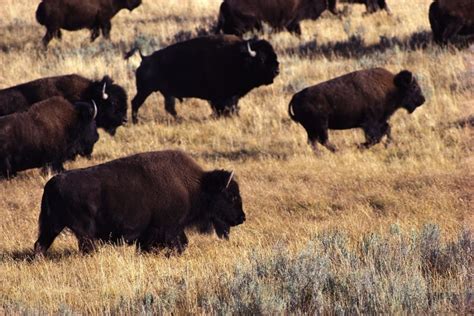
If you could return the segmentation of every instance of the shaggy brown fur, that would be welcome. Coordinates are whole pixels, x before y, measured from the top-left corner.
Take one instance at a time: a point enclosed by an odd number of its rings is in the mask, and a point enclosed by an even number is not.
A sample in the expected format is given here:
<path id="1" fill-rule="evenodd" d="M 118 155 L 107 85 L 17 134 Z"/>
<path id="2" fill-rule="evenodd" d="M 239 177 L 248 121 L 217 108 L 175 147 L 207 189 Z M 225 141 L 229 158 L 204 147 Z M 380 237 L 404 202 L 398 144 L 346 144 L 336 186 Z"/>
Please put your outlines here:
<path id="1" fill-rule="evenodd" d="M 440 8 L 450 14 L 450 15 L 459 17 L 467 23 L 474 23 L 474 0 L 438 0 Z"/>
<path id="2" fill-rule="evenodd" d="M 474 37 L 474 1 L 470 0 L 467 2 L 453 0 L 451 1 L 436 1 L 431 4 L 429 10 L 429 18 L 434 40 L 438 43 L 445 44 L 454 39 L 457 35 L 464 36 L 468 36 L 468 40 L 472 40 Z"/>
<path id="3" fill-rule="evenodd" d="M 214 112 L 218 116 L 238 113 L 238 100 L 253 89 L 262 85 L 270 85 L 279 73 L 279 64 L 273 48 L 268 41 L 254 39 L 247 41 L 232 35 L 217 35 L 200 37 L 178 43 L 155 52 L 149 56 L 142 56 L 142 61 L 136 72 L 136 80 L 137 94 L 132 100 L 132 119 L 135 124 L 138 120 L 137 116 L 139 109 L 149 95 L 158 90 L 165 97 L 165 108 L 167 112 L 176 117 L 175 98 L 199 98 L 209 101 Z M 135 49 L 126 55 L 126 58 L 132 55 Z"/>
<path id="4" fill-rule="evenodd" d="M 274 29 L 279 30 L 285 29 L 296 34 L 301 34 L 300 21 L 307 19 L 316 20 L 325 10 L 329 10 L 336 15 L 336 0 L 225 0 L 221 5 L 218 19 L 217 32 L 223 31 L 226 34 L 232 34 L 240 36 L 244 33 L 253 29 L 262 30 L 262 21 L 270 24 Z"/>
<path id="5" fill-rule="evenodd" d="M 43 0 L 39 5 L 36 12 L 36 18 L 38 23 L 45 26 L 47 30 L 42 42 L 46 48 L 53 37 L 61 39 L 61 29 L 72 31 L 87 28 L 91 30 L 91 42 L 95 40 L 99 35 L 101 30 L 103 35 L 106 39 L 110 39 L 111 24 L 111 20 L 121 9 L 127 9 L 131 11 L 141 4 L 141 0 Z"/>
<path id="6" fill-rule="evenodd" d="M 62 163 L 67 160 L 75 158 L 76 154 L 89 155 L 92 151 L 93 146 L 98 139 L 95 123 L 93 119 L 95 109 L 91 104 L 80 102 L 73 105 L 67 100 L 61 97 L 54 97 L 35 104 L 26 112 L 12 114 L 0 118 L 0 176 L 8 177 L 13 176 L 19 171 L 33 168 L 42 167 L 48 164 L 52 164 L 54 171 L 63 171 Z"/>
<path id="7" fill-rule="evenodd" d="M 335 147 L 328 140 L 328 129 L 340 129 L 363 128 L 367 141 L 360 146 L 367 148 L 379 142 L 385 134 L 391 141 L 390 126 L 387 121 L 398 108 L 402 107 L 411 113 L 419 106 L 424 103 L 425 99 L 415 78 L 409 71 L 403 71 L 396 75 L 382 68 L 374 68 L 350 73 L 305 89 L 294 95 L 289 105 L 289 114 L 292 119 L 302 125 L 307 132 L 309 141 L 317 153 L 316 145 L 318 141 L 330 150 L 335 152 Z"/>
<path id="8" fill-rule="evenodd" d="M 93 99 L 96 103 L 98 108 L 98 114 L 96 120 L 98 127 L 102 127 L 111 135 L 115 134 L 116 129 L 127 121 L 127 95 L 124 89 L 120 86 L 114 83 L 110 77 L 104 76 L 102 80 L 94 81 L 75 74 L 44 78 L 39 79 L 1 90 L 0 91 L 0 116 L 28 110 L 31 105 L 40 101 L 56 96 L 60 96 L 65 98 L 71 102 L 82 101 L 89 102 Z"/>
<path id="9" fill-rule="evenodd" d="M 95 240 L 110 242 L 124 241 L 128 243 L 136 242 L 139 249 L 147 251 L 167 247 L 182 252 L 188 243 L 184 231 L 186 227 L 198 225 L 205 228 L 213 225 L 219 237 L 228 238 L 230 227 L 242 224 L 245 220 L 238 184 L 233 178 L 233 173 L 221 170 L 205 171 L 187 155 L 180 151 L 162 151 L 139 154 L 115 160 L 93 167 L 66 172 L 52 178 L 45 186 L 39 220 L 39 236 L 34 248 L 37 255 L 44 254 L 57 236 L 65 227 L 71 229 L 78 239 L 80 251 L 87 252 L 93 250 Z"/>

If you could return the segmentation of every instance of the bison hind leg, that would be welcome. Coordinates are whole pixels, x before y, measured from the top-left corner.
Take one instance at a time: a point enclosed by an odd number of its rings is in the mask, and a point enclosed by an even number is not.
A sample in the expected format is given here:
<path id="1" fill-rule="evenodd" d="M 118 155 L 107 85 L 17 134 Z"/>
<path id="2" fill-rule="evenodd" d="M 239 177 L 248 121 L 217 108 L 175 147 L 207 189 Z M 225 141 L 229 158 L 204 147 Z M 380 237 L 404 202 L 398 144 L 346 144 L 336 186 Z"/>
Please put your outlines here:
<path id="1" fill-rule="evenodd" d="M 176 104 L 175 97 L 171 96 L 165 96 L 165 101 L 164 99 L 165 106 L 165 110 L 175 118 L 177 117 L 177 114 L 175 106 Z"/>
<path id="2" fill-rule="evenodd" d="M 46 220 L 41 220 L 40 216 L 40 232 L 37 240 L 34 245 L 34 253 L 36 257 L 44 256 L 47 250 L 48 250 L 55 239 L 63 229 L 65 226 L 50 218 Z"/>
<path id="3" fill-rule="evenodd" d="M 104 22 L 101 27 L 102 34 L 106 39 L 110 39 L 111 24 L 111 22 L 109 21 L 105 22 Z"/>
<path id="4" fill-rule="evenodd" d="M 229 117 L 235 115 L 239 115 L 239 111 L 240 109 L 238 105 L 239 100 L 239 96 L 234 96 L 229 98 L 217 100 L 212 100 L 209 102 L 213 111 L 213 115 L 218 118 L 223 117 Z"/>
<path id="5" fill-rule="evenodd" d="M 318 142 L 325 147 L 330 151 L 334 153 L 336 151 L 336 147 L 331 143 L 329 142 L 328 135 L 328 123 L 327 119 L 320 119 L 314 128 L 312 123 L 313 126 L 309 128 L 305 128 L 308 134 L 308 140 L 316 154 L 320 154 L 316 146 Z"/>
<path id="6" fill-rule="evenodd" d="M 58 31 L 59 30 L 53 29 L 48 28 L 45 35 L 44 36 L 42 40 L 43 45 L 46 49 L 49 43 L 53 38 Z"/>
<path id="7" fill-rule="evenodd" d="M 100 30 L 98 26 L 94 26 L 91 30 L 90 42 L 94 42 L 99 36 L 100 34 Z"/>

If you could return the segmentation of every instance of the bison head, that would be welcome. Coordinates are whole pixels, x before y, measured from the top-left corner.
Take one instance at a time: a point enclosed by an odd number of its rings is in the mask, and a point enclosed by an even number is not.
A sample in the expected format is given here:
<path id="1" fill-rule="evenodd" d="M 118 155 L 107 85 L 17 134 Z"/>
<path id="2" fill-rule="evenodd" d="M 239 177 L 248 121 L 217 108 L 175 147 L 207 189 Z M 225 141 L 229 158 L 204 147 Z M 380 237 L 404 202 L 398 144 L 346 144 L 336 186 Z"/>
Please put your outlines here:
<path id="1" fill-rule="evenodd" d="M 399 89 L 400 104 L 411 114 L 416 108 L 420 106 L 425 102 L 425 98 L 417 81 L 413 74 L 407 70 L 403 70 L 394 77 L 394 82 L 395 86 Z"/>
<path id="2" fill-rule="evenodd" d="M 95 144 L 98 141 L 99 137 L 97 130 L 95 119 L 97 115 L 98 111 L 97 107 L 94 101 L 91 101 L 91 103 L 85 102 L 78 102 L 74 103 L 74 106 L 79 115 L 78 116 L 79 121 L 76 130 L 76 134 L 72 143 L 72 147 L 69 151 L 71 158 L 73 158 L 77 155 L 79 155 L 90 158 Z"/>
<path id="3" fill-rule="evenodd" d="M 100 81 L 94 81 L 93 86 L 92 99 L 96 102 L 98 109 L 96 120 L 97 126 L 105 129 L 110 135 L 114 135 L 117 128 L 127 122 L 127 95 L 125 91 L 121 86 L 114 84 L 112 78 L 106 76 Z"/>
<path id="4" fill-rule="evenodd" d="M 245 220 L 245 214 L 242 207 L 242 202 L 238 184 L 233 178 L 233 172 L 229 172 L 222 170 L 214 170 L 205 174 L 202 181 L 202 187 L 206 196 L 208 212 L 207 212 L 206 216 L 212 224 L 219 238 L 223 238 L 228 239 L 231 227 L 242 224 Z"/>
<path id="5" fill-rule="evenodd" d="M 251 77 L 256 85 L 266 84 L 267 85 L 273 83 L 274 79 L 279 73 L 279 63 L 275 52 L 271 44 L 265 40 L 258 40 L 254 39 L 247 41 L 243 41 L 241 45 L 241 52 L 243 55 L 245 60 L 244 65 L 245 69 L 251 74 Z"/>

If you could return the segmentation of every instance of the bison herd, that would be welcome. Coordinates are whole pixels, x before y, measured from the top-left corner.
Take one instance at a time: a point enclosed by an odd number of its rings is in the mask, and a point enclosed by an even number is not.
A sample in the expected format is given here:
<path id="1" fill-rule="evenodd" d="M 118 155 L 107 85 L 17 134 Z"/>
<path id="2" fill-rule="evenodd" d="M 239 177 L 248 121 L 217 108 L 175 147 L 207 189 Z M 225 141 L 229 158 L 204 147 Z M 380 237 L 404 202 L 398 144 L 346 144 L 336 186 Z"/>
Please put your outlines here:
<path id="1" fill-rule="evenodd" d="M 205 171 L 185 153 L 178 151 L 166 151 L 142 153 L 86 168 L 64 172 L 63 163 L 78 156 L 90 157 L 99 138 L 97 127 L 113 136 L 118 128 L 127 122 L 128 97 L 124 89 L 107 75 L 98 81 L 73 74 L 39 79 L 0 90 L 0 178 L 9 179 L 21 171 L 33 168 L 49 169 L 56 174 L 45 184 L 39 219 L 39 236 L 34 246 L 35 255 L 43 256 L 63 228 L 69 228 L 77 237 L 80 250 L 85 253 L 93 250 L 97 241 L 134 243 L 140 250 L 147 251 L 167 248 L 181 253 L 188 243 L 184 230 L 192 226 L 204 233 L 215 231 L 219 238 L 228 239 L 231 227 L 242 224 L 245 219 L 239 187 L 233 172 L 222 170 Z M 270 42 L 256 38 L 244 41 L 242 34 L 254 30 L 261 30 L 264 22 L 276 29 L 301 34 L 300 21 L 307 19 L 316 19 L 326 10 L 338 16 L 336 0 L 224 0 L 220 6 L 216 29 L 219 34 L 203 36 L 177 43 L 144 57 L 137 46 L 125 55 L 127 59 L 138 50 L 142 60 L 136 71 L 136 94 L 131 101 L 131 120 L 137 124 L 139 109 L 151 94 L 158 91 L 163 95 L 166 111 L 176 118 L 175 99 L 198 98 L 208 101 L 216 117 L 239 114 L 238 101 L 252 90 L 263 85 L 271 85 L 279 74 L 278 56 Z M 389 118 L 400 107 L 411 113 L 426 101 L 414 74 L 405 69 L 395 74 L 381 67 L 353 72 L 304 89 L 292 96 L 288 110 L 290 118 L 304 127 L 313 150 L 318 154 L 317 143 L 334 152 L 337 148 L 328 140 L 328 129 L 344 129 L 361 128 L 367 140 L 359 146 L 368 149 L 387 136 L 387 143 L 392 140 Z M 42 42 L 46 47 L 53 37 L 61 39 L 61 30 L 91 29 L 91 42 L 101 34 L 109 39 L 112 19 L 121 9 L 135 10 L 142 0 L 44 0 L 37 7 L 36 20 L 47 29 Z M 429 7 L 429 18 L 435 42 L 446 43 L 459 35 L 472 37 L 474 33 L 473 0 L 437 0 Z M 368 14 L 381 9 L 390 12 L 385 0 L 347 0 L 347 2 L 366 4 Z"/>

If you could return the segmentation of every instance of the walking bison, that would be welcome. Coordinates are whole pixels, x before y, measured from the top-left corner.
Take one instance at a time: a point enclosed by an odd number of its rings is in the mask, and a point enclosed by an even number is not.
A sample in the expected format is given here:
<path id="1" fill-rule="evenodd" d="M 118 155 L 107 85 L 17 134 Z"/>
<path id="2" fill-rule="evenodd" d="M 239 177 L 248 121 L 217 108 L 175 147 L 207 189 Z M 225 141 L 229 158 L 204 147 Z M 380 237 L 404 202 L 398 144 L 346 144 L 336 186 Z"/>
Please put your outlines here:
<path id="1" fill-rule="evenodd" d="M 72 104 L 67 100 L 61 97 L 54 97 L 35 104 L 27 111 L 0 117 L 0 177 L 13 177 L 19 171 L 51 165 L 54 172 L 59 172 L 63 170 L 63 162 L 74 159 L 77 155 L 88 156 L 92 153 L 93 147 L 98 140 L 98 136 L 94 119 L 98 109 L 93 103 L 79 102 Z"/>
<path id="2" fill-rule="evenodd" d="M 102 80 L 93 81 L 78 75 L 73 74 L 69 75 L 43 78 L 1 90 L 0 91 L 0 116 L 28 110 L 35 103 L 56 96 L 60 96 L 65 98 L 71 102 L 82 101 L 89 101 L 94 100 L 98 108 L 96 120 L 97 126 L 105 129 L 109 134 L 114 135 L 117 128 L 127 122 L 127 95 L 124 89 L 120 86 L 114 83 L 110 77 L 104 76 Z"/>
<path id="3" fill-rule="evenodd" d="M 336 147 L 328 141 L 328 129 L 341 129 L 362 128 L 367 141 L 360 146 L 367 148 L 379 143 L 384 135 L 391 141 L 391 128 L 387 121 L 398 108 L 405 108 L 410 114 L 425 102 L 425 98 L 417 81 L 412 73 L 406 70 L 395 75 L 381 67 L 367 70 L 356 71 L 302 90 L 294 95 L 289 105 L 289 115 L 296 122 L 300 123 L 306 130 L 309 142 L 317 154 L 317 141 L 334 153 Z"/>
<path id="4" fill-rule="evenodd" d="M 50 179 L 44 188 L 39 219 L 39 236 L 34 246 L 35 255 L 44 255 L 60 232 L 67 227 L 77 236 L 80 251 L 86 253 L 92 251 L 96 241 L 135 243 L 142 251 L 150 251 L 165 248 L 170 248 L 182 253 L 188 242 L 184 229 L 191 226 L 208 227 L 214 228 L 218 237 L 228 239 L 231 227 L 244 223 L 245 218 L 238 184 L 233 177 L 234 173 L 222 170 L 205 171 L 187 155 L 179 150 L 143 153 L 111 161 L 97 166 L 65 172 Z"/>
<path id="5" fill-rule="evenodd" d="M 451 40 L 457 35 L 474 37 L 474 1 L 470 0 L 467 1 L 455 0 L 450 1 L 436 1 L 431 4 L 429 10 L 429 19 L 433 35 L 433 39 L 438 43 L 446 43 Z"/>
<path id="6" fill-rule="evenodd" d="M 251 90 L 262 85 L 270 85 L 279 73 L 279 64 L 275 53 L 270 43 L 264 40 L 243 40 L 233 35 L 217 35 L 200 37 L 175 44 L 146 56 L 141 55 L 142 61 L 136 72 L 136 83 L 137 93 L 132 100 L 132 118 L 134 123 L 138 122 L 138 111 L 149 95 L 158 90 L 164 97 L 166 111 L 176 118 L 175 98 L 198 98 L 210 101 L 213 112 L 218 116 L 238 113 L 238 101 Z M 129 58 L 138 49 L 136 48 L 126 54 L 125 58 Z"/>
<path id="7" fill-rule="evenodd" d="M 300 22 L 307 19 L 316 20 L 326 10 L 330 10 L 333 14 L 337 14 L 336 9 L 336 0 L 224 0 L 220 7 L 218 21 L 216 31 L 240 36 L 244 33 L 255 29 L 259 31 L 262 29 L 262 22 L 266 22 L 276 30 L 281 30 L 285 29 L 290 32 L 299 35 L 301 34 Z"/>
<path id="8" fill-rule="evenodd" d="M 100 30 L 106 39 L 110 39 L 111 24 L 111 20 L 120 10 L 125 9 L 132 11 L 141 4 L 141 0 L 42 0 L 37 9 L 36 14 L 36 19 L 38 23 L 46 27 L 46 33 L 42 40 L 45 47 L 49 44 L 53 37 L 55 37 L 60 40 L 62 36 L 61 29 L 72 31 L 83 29 L 91 29 L 91 35 L 90 39 L 92 43 L 100 34 Z"/>

